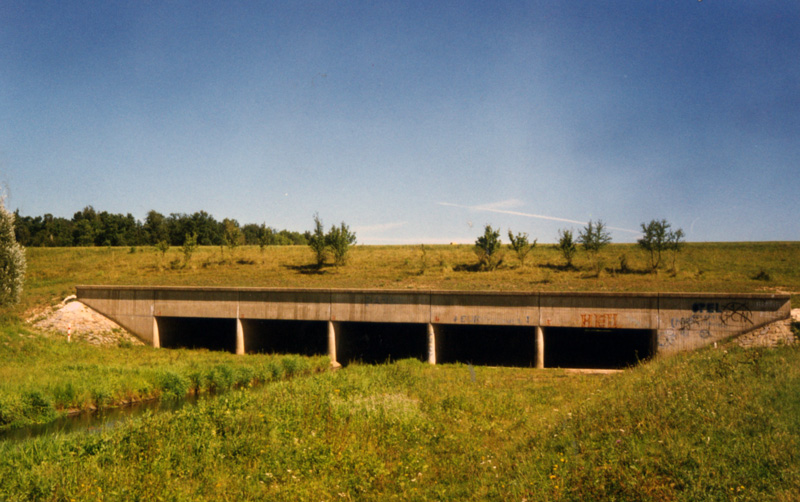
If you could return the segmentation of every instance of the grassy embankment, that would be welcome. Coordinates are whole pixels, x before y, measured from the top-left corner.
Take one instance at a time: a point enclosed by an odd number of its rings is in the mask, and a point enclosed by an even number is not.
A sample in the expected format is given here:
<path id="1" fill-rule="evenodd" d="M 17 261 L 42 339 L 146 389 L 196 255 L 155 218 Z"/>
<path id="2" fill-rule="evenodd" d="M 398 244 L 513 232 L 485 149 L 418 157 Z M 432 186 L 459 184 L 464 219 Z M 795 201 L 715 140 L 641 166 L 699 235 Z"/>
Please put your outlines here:
<path id="1" fill-rule="evenodd" d="M 800 490 L 800 351 L 787 347 L 773 350 L 707 350 L 649 363 L 623 374 L 599 377 L 567 375 L 555 370 L 476 368 L 474 375 L 464 366 L 429 367 L 409 360 L 382 367 L 350 366 L 347 370 L 276 383 L 161 416 L 145 417 L 115 431 L 0 444 L 0 499 L 258 499 L 381 499 L 391 496 L 406 499 L 445 499 L 792 500 Z M 281 358 L 125 347 L 100 349 L 43 338 L 14 319 L 24 311 L 62 299 L 78 283 L 474 289 L 674 291 L 798 291 L 800 244 L 698 244 L 686 246 L 676 273 L 645 274 L 646 258 L 633 246 L 612 246 L 606 255 L 607 267 L 619 266 L 619 256 L 625 253 L 630 271 L 593 275 L 588 264 L 577 259 L 578 270 L 563 270 L 553 249 L 537 249 L 527 267 L 517 267 L 509 255 L 505 267 L 493 272 L 460 271 L 476 261 L 468 246 L 414 247 L 357 247 L 347 268 L 309 269 L 310 252 L 303 248 L 244 249 L 232 260 L 221 262 L 219 248 L 200 249 L 188 268 L 170 269 L 169 262 L 180 256 L 171 250 L 160 270 L 159 255 L 150 250 L 131 253 L 126 249 L 28 249 L 29 272 L 23 304 L 5 315 L 0 337 L 0 405 L 29 411 L 31 419 L 47 420 L 57 406 L 104 404 L 128 398 L 181 392 L 194 386 L 214 387 L 214 380 L 236 384 L 252 377 L 270 380 L 283 371 L 302 372 L 324 365 L 325 359 Z"/>
<path id="2" fill-rule="evenodd" d="M 112 431 L 0 444 L 0 500 L 646 500 L 795 501 L 800 490 L 800 349 L 786 347 L 771 350 L 711 349 L 654 361 L 620 374 L 602 376 L 568 375 L 559 370 L 541 370 L 453 366 L 432 367 L 412 359 L 375 367 L 354 365 L 346 369 L 232 393 L 170 414 L 146 416 Z"/>
<path id="3" fill-rule="evenodd" d="M 249 355 L 241 358 L 229 353 L 182 350 L 163 351 L 141 346 L 97 347 L 80 343 L 67 343 L 63 337 L 47 338 L 16 322 L 8 322 L 0 327 L 0 430 L 38 423 L 47 423 L 65 414 L 130 404 L 153 399 L 182 398 L 191 393 L 220 392 L 328 369 L 329 360 L 325 357 L 310 358 L 290 355 Z"/>
<path id="4" fill-rule="evenodd" d="M 127 248 L 27 249 L 30 264 L 23 309 L 60 299 L 73 292 L 76 284 L 192 285 L 229 286 L 424 289 L 469 290 L 606 291 L 650 291 L 791 292 L 795 300 L 800 299 L 800 243 L 689 243 L 678 257 L 675 271 L 649 272 L 647 255 L 635 245 L 611 245 L 600 253 L 606 269 L 598 276 L 584 252 L 575 258 L 576 269 L 566 269 L 562 258 L 552 246 L 539 246 L 532 251 L 523 268 L 508 250 L 499 270 L 488 272 L 468 271 L 477 261 L 471 246 L 357 246 L 352 249 L 349 264 L 343 267 L 312 268 L 312 253 L 307 247 L 267 247 L 263 253 L 256 247 L 240 248 L 232 259 L 226 249 L 223 257 L 219 247 L 199 248 L 187 267 L 170 268 L 170 262 L 181 262 L 180 249 L 171 248 L 163 259 L 153 248 L 139 248 L 134 254 Z M 623 255 L 627 264 L 624 270 L 621 265 Z"/>
<path id="5" fill-rule="evenodd" d="M 188 378 L 190 390 L 224 386 L 213 380 L 221 378 L 244 385 L 249 375 L 261 382 L 281 373 L 275 361 L 264 356 L 237 358 L 230 355 L 189 352 L 163 353 L 145 348 L 97 349 L 29 338 L 32 331 L 13 319 L 21 314 L 27 317 L 38 307 L 55 303 L 73 292 L 75 284 L 137 284 L 259 286 L 403 288 L 519 290 L 714 291 L 800 291 L 800 268 L 791 266 L 800 260 L 800 243 L 747 243 L 739 244 L 689 244 L 678 258 L 676 270 L 657 274 L 646 273 L 648 257 L 633 245 L 611 245 L 603 254 L 608 269 L 598 276 L 585 256 L 578 254 L 575 269 L 566 269 L 560 256 L 552 246 L 539 246 L 531 253 L 525 266 L 520 266 L 509 251 L 500 269 L 490 272 L 468 271 L 477 262 L 470 246 L 356 246 L 346 267 L 309 267 L 313 255 L 307 247 L 242 248 L 233 255 L 216 247 L 199 249 L 187 266 L 182 266 L 180 249 L 172 248 L 165 256 L 151 248 L 140 248 L 132 252 L 129 248 L 27 249 L 29 266 L 23 302 L 12 312 L 7 312 L 1 332 L 5 349 L 0 351 L 0 428 L 50 420 L 59 413 L 158 397 L 162 394 L 181 394 Z M 217 366 L 226 374 L 222 377 L 209 372 Z M 290 374 L 299 362 L 287 359 Z M 316 360 L 311 366 L 318 368 L 324 364 Z M 627 263 L 624 271 L 621 266 L 622 255 Z"/>

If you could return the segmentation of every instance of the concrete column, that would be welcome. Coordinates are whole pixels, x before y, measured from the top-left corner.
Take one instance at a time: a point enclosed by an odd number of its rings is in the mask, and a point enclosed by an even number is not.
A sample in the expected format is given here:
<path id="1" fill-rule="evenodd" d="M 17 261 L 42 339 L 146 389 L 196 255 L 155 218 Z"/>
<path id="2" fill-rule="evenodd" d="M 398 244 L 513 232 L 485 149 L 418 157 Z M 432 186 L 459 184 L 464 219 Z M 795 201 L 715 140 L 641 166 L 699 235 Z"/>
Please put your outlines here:
<path id="1" fill-rule="evenodd" d="M 434 325 L 429 322 L 427 326 L 428 340 L 428 362 L 433 365 L 436 365 L 437 361 L 436 344 L 436 331 Z"/>
<path id="2" fill-rule="evenodd" d="M 160 337 L 159 330 L 156 317 L 154 315 L 153 319 L 152 342 L 152 346 L 155 348 L 160 348 Z"/>
<path id="3" fill-rule="evenodd" d="M 236 321 L 236 355 L 245 355 L 245 346 L 243 326 L 241 319 L 237 318 Z"/>
<path id="4" fill-rule="evenodd" d="M 536 326 L 536 368 L 540 369 L 544 368 L 544 335 L 542 326 Z"/>
<path id="5" fill-rule="evenodd" d="M 339 327 L 337 322 L 336 324 L 332 321 L 328 321 L 328 350 L 331 362 L 331 366 L 334 368 L 338 368 L 342 366 L 337 359 L 337 332 Z"/>

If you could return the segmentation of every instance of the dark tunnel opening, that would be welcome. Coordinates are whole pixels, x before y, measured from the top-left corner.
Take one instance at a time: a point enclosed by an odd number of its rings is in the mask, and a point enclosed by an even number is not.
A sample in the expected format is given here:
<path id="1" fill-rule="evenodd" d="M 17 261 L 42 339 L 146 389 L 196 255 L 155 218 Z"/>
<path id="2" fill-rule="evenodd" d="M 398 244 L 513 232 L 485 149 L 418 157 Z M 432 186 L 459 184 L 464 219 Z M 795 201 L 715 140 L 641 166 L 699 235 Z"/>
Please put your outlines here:
<path id="1" fill-rule="evenodd" d="M 648 359 L 654 355 L 655 330 L 619 329 L 610 330 L 575 328 L 548 327 L 544 329 L 545 367 L 583 368 L 598 369 L 619 369 L 634 365 L 641 361 Z"/>
<path id="2" fill-rule="evenodd" d="M 527 367 L 535 366 L 536 351 L 535 328 L 528 326 L 463 325 L 436 325 L 437 363 L 469 363 L 477 365 Z"/>
<path id="3" fill-rule="evenodd" d="M 310 356 L 327 354 L 327 322 L 321 321 L 272 320 L 248 319 L 242 321 L 245 349 L 247 353 L 271 353 L 296 354 Z"/>
<path id="4" fill-rule="evenodd" d="M 161 348 L 191 348 L 196 349 L 200 348 L 236 353 L 236 319 L 217 318 L 157 317 L 157 323 Z"/>
<path id="5" fill-rule="evenodd" d="M 344 365 L 357 361 L 369 364 L 377 364 L 389 361 L 410 358 L 416 358 L 423 361 L 427 361 L 428 347 L 427 325 L 423 324 L 393 323 L 375 323 L 343 322 L 338 324 L 337 343 L 337 360 Z"/>

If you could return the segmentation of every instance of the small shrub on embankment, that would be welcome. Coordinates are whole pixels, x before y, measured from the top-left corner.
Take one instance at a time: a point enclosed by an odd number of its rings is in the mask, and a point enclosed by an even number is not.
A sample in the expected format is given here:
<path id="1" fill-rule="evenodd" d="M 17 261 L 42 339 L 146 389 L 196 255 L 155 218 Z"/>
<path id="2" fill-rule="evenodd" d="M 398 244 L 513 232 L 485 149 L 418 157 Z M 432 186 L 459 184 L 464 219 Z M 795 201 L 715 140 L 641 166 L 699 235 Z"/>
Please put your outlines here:
<path id="1" fill-rule="evenodd" d="M 227 394 L 169 414 L 143 417 L 110 432 L 0 444 L 0 500 L 126 499 L 209 500 L 648 500 L 795 500 L 800 488 L 800 349 L 792 347 L 759 350 L 713 349 L 662 359 L 613 375 L 575 375 L 563 371 L 447 365 L 435 367 L 410 359 L 382 366 L 351 365 L 342 370 Z"/>

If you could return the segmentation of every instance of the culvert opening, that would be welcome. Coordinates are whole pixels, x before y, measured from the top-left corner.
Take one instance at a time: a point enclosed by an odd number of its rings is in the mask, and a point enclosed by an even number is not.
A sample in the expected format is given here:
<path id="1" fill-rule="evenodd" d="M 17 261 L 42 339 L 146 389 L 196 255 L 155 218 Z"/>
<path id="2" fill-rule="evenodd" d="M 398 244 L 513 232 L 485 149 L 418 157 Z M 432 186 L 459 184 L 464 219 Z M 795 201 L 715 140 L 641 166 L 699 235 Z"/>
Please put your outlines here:
<path id="1" fill-rule="evenodd" d="M 393 360 L 409 358 L 416 358 L 423 361 L 427 361 L 428 345 L 427 324 L 391 323 L 342 322 L 338 324 L 337 341 L 337 361 L 344 365 L 355 361 L 371 364 L 378 364 Z"/>
<path id="2" fill-rule="evenodd" d="M 249 319 L 242 322 L 245 349 L 247 353 L 268 353 L 297 354 L 309 356 L 327 354 L 327 322 L 313 321 L 281 320 L 261 320 Z"/>
<path id="3" fill-rule="evenodd" d="M 165 317 L 157 317 L 157 323 L 161 348 L 190 348 L 197 349 L 201 348 L 236 353 L 236 319 Z"/>
<path id="4" fill-rule="evenodd" d="M 634 365 L 653 356 L 654 352 L 655 330 L 617 329 L 610 330 L 575 328 L 557 328 L 549 327 L 544 329 L 545 367 L 608 369 L 619 369 Z"/>
<path id="5" fill-rule="evenodd" d="M 535 366 L 536 351 L 535 328 L 527 326 L 458 325 L 436 325 L 437 363 L 469 363 L 477 365 L 527 367 Z"/>

